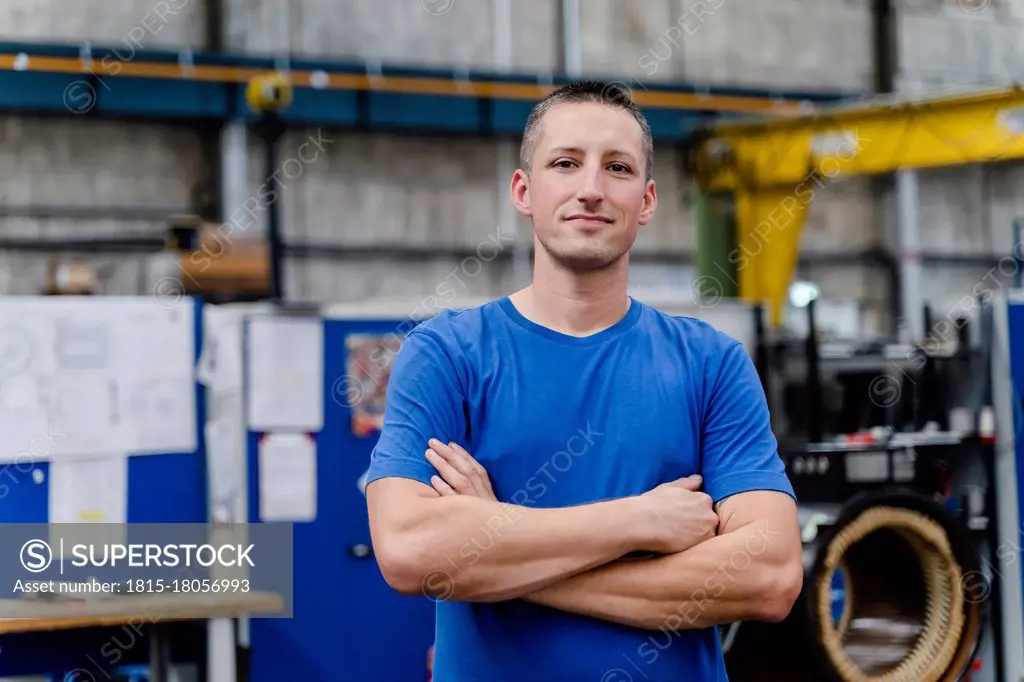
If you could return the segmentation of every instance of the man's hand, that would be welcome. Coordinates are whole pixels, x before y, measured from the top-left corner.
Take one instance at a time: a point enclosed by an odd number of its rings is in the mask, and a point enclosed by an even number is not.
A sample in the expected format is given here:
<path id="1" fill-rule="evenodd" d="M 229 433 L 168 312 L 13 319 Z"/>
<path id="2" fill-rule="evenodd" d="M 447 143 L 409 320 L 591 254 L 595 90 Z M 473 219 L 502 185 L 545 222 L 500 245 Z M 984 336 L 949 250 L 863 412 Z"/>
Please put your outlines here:
<path id="1" fill-rule="evenodd" d="M 429 442 L 430 447 L 425 454 L 427 459 L 440 474 L 431 478 L 431 485 L 441 496 L 466 495 L 497 501 L 487 471 L 469 453 L 455 442 L 446 445 L 435 439 Z"/>
<path id="2" fill-rule="evenodd" d="M 659 530 L 655 544 L 649 550 L 661 554 L 671 554 L 686 550 L 715 536 L 720 518 L 714 511 L 711 497 L 699 490 L 702 483 L 702 476 L 692 475 L 663 484 L 640 496 L 641 500 L 649 502 L 654 528 Z"/>
<path id="3" fill-rule="evenodd" d="M 645 551 L 661 554 L 671 554 L 689 549 L 703 541 L 715 536 L 719 520 L 709 496 L 699 490 L 703 479 L 697 474 L 660 485 L 637 498 L 642 503 L 652 531 L 650 545 Z M 444 444 L 432 438 L 425 456 L 439 473 L 431 479 L 432 486 L 441 496 L 464 495 L 496 500 L 487 472 L 468 452 L 456 443 Z"/>

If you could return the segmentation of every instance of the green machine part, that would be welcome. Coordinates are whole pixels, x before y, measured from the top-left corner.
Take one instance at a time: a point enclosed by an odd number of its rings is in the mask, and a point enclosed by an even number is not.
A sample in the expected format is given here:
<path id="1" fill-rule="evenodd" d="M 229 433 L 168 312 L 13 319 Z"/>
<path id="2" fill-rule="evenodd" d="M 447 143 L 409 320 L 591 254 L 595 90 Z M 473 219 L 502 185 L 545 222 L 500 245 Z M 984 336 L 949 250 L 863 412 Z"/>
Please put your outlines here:
<path id="1" fill-rule="evenodd" d="M 734 215 L 730 196 L 726 194 L 701 195 L 697 202 L 696 210 L 697 222 L 697 280 L 700 285 L 694 287 L 695 293 L 700 293 L 706 298 L 736 298 L 739 294 L 739 282 L 737 264 L 737 241 Z"/>

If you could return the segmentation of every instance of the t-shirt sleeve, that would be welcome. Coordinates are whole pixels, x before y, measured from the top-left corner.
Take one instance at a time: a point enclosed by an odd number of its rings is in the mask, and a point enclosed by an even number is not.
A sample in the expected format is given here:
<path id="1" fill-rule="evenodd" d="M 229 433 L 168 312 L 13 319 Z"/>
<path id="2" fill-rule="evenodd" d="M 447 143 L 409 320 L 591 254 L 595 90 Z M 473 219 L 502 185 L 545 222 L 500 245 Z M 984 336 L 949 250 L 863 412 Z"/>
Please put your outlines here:
<path id="1" fill-rule="evenodd" d="M 796 497 L 779 454 L 762 385 L 753 363 L 740 343 L 730 340 L 707 382 L 711 390 L 707 394 L 701 441 L 701 464 L 704 488 L 716 503 L 729 496 L 753 490 L 769 490 L 782 492 Z"/>
<path id="2" fill-rule="evenodd" d="M 378 441 L 372 452 L 366 483 L 386 477 L 410 478 L 430 486 L 430 478 L 437 473 L 424 456 L 430 439 L 463 442 L 466 431 L 463 392 L 454 361 L 433 333 L 415 329 L 406 338 L 394 358 L 388 383 L 384 422 Z"/>

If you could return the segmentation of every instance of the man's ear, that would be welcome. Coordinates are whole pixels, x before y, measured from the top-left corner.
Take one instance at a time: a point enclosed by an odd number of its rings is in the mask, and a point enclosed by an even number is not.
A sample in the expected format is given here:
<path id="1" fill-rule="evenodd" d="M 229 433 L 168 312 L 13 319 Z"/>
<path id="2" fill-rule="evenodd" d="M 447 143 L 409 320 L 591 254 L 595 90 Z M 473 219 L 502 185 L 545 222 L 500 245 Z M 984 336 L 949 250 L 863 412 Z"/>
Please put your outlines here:
<path id="1" fill-rule="evenodd" d="M 528 217 L 532 216 L 532 207 L 530 198 L 529 177 L 526 171 L 522 169 L 517 169 L 512 178 L 510 189 L 510 193 L 511 199 L 518 212 L 522 215 Z"/>
<path id="2" fill-rule="evenodd" d="M 655 183 L 653 179 L 647 182 L 638 221 L 640 225 L 646 225 L 654 216 L 657 205 L 657 196 Z"/>

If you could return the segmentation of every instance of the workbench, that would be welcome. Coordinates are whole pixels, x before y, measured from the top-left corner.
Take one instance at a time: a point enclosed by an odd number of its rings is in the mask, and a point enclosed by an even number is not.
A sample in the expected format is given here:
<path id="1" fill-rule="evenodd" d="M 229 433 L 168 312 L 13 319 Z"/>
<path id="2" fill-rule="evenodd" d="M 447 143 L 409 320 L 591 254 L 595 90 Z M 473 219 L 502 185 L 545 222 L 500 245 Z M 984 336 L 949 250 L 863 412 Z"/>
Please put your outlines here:
<path id="1" fill-rule="evenodd" d="M 160 594 L 117 596 L 80 601 L 29 599 L 0 599 L 0 635 L 31 632 L 45 632 L 90 627 L 129 626 L 139 634 L 148 629 L 150 682 L 168 682 L 170 661 L 166 624 L 188 620 L 209 620 L 269 614 L 281 611 L 285 603 L 281 595 L 257 591 L 243 594 L 221 594 L 199 593 L 166 595 Z"/>

